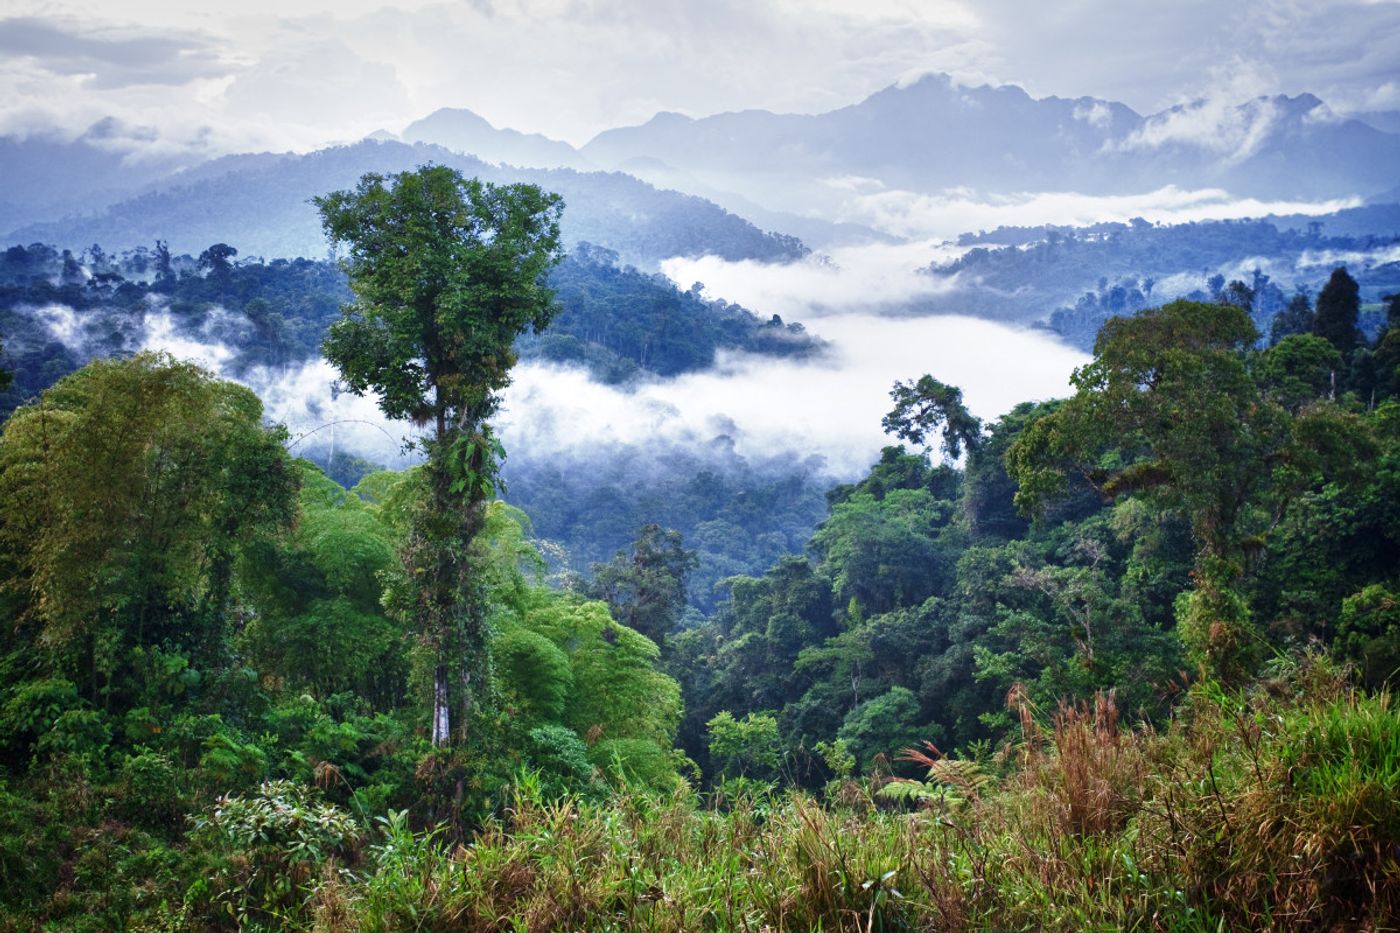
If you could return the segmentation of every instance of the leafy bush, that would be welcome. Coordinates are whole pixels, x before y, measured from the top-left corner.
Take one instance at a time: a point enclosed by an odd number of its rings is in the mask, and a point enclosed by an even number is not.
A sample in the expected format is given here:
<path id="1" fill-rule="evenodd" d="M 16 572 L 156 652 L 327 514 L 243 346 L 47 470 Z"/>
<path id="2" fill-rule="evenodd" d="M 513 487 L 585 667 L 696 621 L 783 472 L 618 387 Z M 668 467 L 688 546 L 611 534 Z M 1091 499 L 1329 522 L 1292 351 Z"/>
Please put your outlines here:
<path id="1" fill-rule="evenodd" d="M 282 923 L 300 916 L 321 871 L 357 859 L 363 832 L 349 814 L 320 800 L 315 789 L 286 781 L 265 781 L 254 795 L 221 797 L 210 810 L 196 818 L 191 839 L 209 855 L 213 868 L 207 893 L 229 918 L 241 924 L 253 921 Z"/>
<path id="2" fill-rule="evenodd" d="M 587 745 L 571 730 L 558 725 L 545 725 L 529 731 L 526 758 L 530 765 L 539 770 L 543 793 L 549 800 L 571 793 L 584 797 L 599 796 L 603 788 L 598 779 L 596 770 L 589 758 Z"/>

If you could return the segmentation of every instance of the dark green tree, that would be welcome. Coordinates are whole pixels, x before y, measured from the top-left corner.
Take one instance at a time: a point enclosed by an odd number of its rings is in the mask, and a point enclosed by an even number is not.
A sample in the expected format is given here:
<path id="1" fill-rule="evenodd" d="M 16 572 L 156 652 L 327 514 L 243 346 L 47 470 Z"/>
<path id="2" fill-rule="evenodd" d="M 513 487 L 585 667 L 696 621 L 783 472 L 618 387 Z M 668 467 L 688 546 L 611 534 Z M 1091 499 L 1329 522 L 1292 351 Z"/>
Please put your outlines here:
<path id="1" fill-rule="evenodd" d="M 451 741 L 451 708 L 459 710 L 455 736 L 465 738 L 474 685 L 488 670 L 485 596 L 473 546 L 482 528 L 486 503 L 494 494 L 501 449 L 488 424 L 515 361 L 514 340 L 526 329 L 543 330 L 556 310 L 544 276 L 560 258 L 559 227 L 562 199 L 529 184 L 498 186 L 463 177 L 448 167 L 429 166 L 392 176 L 366 174 L 356 188 L 314 198 L 329 239 L 348 248 L 344 262 L 356 300 L 330 329 L 323 349 L 353 392 L 375 391 L 386 416 L 427 425 L 422 497 L 402 555 L 411 591 L 409 610 L 433 662 L 432 739 L 435 745 Z"/>
<path id="2" fill-rule="evenodd" d="M 218 380 L 200 367 L 144 352 L 126 360 L 97 360 L 51 387 L 36 404 L 19 408 L 6 424 L 0 444 L 0 604 L 11 620 L 0 631 L 0 655 L 9 654 L 26 669 L 78 683 L 88 701 L 116 711 L 142 689 L 134 654 L 156 647 L 179 652 L 196 670 L 217 671 L 227 666 L 233 569 L 240 552 L 263 535 L 276 533 L 292 522 L 298 478 L 282 447 L 286 433 L 262 425 L 262 406 L 250 389 Z"/>
<path id="3" fill-rule="evenodd" d="M 197 266 L 202 271 L 207 271 L 212 279 L 218 282 L 226 282 L 232 270 L 232 259 L 239 253 L 236 248 L 224 243 L 215 243 L 201 253 L 197 260 Z"/>
<path id="4" fill-rule="evenodd" d="M 912 383 L 896 382 L 890 394 L 896 406 L 881 420 L 885 431 L 915 444 L 924 445 L 927 438 L 942 430 L 942 450 L 951 459 L 957 459 L 965 448 L 972 450 L 981 442 L 982 421 L 971 415 L 963 403 L 961 389 L 943 384 L 927 374 Z"/>
<path id="5" fill-rule="evenodd" d="M 1300 292 L 1294 295 L 1285 308 L 1277 313 L 1272 320 L 1269 337 L 1271 344 L 1276 344 L 1287 336 L 1313 333 L 1314 314 L 1307 295 Z"/>
<path id="6" fill-rule="evenodd" d="M 1385 329 L 1388 330 L 1400 327 L 1400 293 L 1382 295 L 1382 300 L 1385 304 L 1386 312 L 1386 318 Z"/>
<path id="7" fill-rule="evenodd" d="M 0 368 L 0 393 L 8 389 L 13 380 L 13 374 L 9 369 Z M 0 341 L 0 360 L 4 359 L 4 344 Z"/>
<path id="8" fill-rule="evenodd" d="M 1337 267 L 1319 294 L 1316 303 L 1316 313 L 1313 325 L 1313 333 L 1331 342 L 1343 356 L 1348 358 L 1362 340 L 1357 324 L 1360 304 L 1358 283 L 1349 275 L 1344 267 Z"/>
<path id="9" fill-rule="evenodd" d="M 631 557 L 620 552 L 607 564 L 593 564 L 593 579 L 586 589 L 586 595 L 607 602 L 614 618 L 662 645 L 673 630 L 686 603 L 686 577 L 697 565 L 696 554 L 683 548 L 681 533 L 650 523 L 639 529 Z"/>
<path id="10" fill-rule="evenodd" d="M 1291 438 L 1283 409 L 1263 404 L 1245 365 L 1244 352 L 1258 337 L 1245 310 L 1237 307 L 1179 301 L 1131 318 L 1113 318 L 1103 326 L 1095 347 L 1095 361 L 1075 372 L 1076 397 L 1030 426 L 1010 448 L 1006 462 L 1020 485 L 1016 502 L 1030 510 L 1068 489 L 1067 476 L 1076 472 L 1108 498 L 1150 492 L 1187 511 L 1199 548 L 1195 570 L 1196 587 L 1180 621 L 1187 644 L 1204 664 L 1219 674 L 1238 674 L 1253 631 L 1247 608 L 1235 587 L 1242 566 L 1243 520 L 1252 497 L 1267 484 L 1274 464 Z"/>

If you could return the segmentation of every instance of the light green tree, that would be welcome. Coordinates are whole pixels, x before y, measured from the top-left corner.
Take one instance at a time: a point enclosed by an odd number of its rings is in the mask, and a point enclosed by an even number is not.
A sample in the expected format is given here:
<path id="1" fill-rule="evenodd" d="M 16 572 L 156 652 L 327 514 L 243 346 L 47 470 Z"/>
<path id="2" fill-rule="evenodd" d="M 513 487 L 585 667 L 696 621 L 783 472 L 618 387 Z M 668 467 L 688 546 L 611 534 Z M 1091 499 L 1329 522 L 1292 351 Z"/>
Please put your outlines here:
<path id="1" fill-rule="evenodd" d="M 261 535 L 276 533 L 292 522 L 298 477 L 283 449 L 284 431 L 263 427 L 261 403 L 249 389 L 216 379 L 200 367 L 155 354 L 140 354 L 129 359 L 96 361 L 54 385 L 37 403 L 17 410 L 6 424 L 0 448 L 0 591 L 15 621 L 0 630 L 0 647 L 15 651 L 23 666 L 78 683 L 89 702 L 113 709 L 141 689 L 132 654 L 156 646 L 181 653 L 197 669 L 216 669 L 227 662 L 233 566 L 241 550 Z"/>

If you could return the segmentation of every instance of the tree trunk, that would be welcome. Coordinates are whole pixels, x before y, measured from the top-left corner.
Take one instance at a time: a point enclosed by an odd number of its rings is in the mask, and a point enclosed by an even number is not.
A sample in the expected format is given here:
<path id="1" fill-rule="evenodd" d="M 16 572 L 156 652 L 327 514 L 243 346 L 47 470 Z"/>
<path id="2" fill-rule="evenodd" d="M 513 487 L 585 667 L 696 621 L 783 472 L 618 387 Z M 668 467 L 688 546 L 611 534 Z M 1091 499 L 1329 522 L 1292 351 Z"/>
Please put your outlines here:
<path id="1" fill-rule="evenodd" d="M 440 653 L 439 662 L 435 670 L 433 714 L 432 719 L 432 744 L 437 747 L 447 744 L 449 735 L 448 676 L 448 670 Z"/>

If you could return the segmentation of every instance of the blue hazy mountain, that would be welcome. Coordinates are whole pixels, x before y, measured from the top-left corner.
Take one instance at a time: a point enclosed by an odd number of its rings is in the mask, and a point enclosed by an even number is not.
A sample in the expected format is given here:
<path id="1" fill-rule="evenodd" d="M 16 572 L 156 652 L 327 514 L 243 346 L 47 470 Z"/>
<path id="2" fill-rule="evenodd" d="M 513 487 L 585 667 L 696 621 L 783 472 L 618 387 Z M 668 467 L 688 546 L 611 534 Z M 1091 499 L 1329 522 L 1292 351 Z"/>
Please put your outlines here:
<path id="1" fill-rule="evenodd" d="M 521 169 L 498 166 L 436 146 L 366 141 L 304 154 L 262 154 L 225 157 L 172 176 L 165 185 L 93 213 L 26 226 L 3 235 L 11 243 L 101 244 L 110 249 L 123 249 L 164 239 L 172 251 L 196 254 L 214 242 L 235 243 L 244 255 L 321 257 L 327 247 L 311 197 L 354 185 L 365 172 L 402 172 L 430 162 L 448 165 L 491 182 L 532 182 L 563 195 L 566 206 L 562 227 L 566 243 L 588 242 L 615 250 L 623 260 L 650 269 L 664 257 L 713 254 L 732 259 L 782 260 L 801 256 L 807 249 L 795 238 L 765 233 L 747 221 L 703 199 L 657 188 L 622 173 L 582 172 L 566 169 Z"/>
<path id="2" fill-rule="evenodd" d="M 498 128 L 471 110 L 459 108 L 443 108 L 408 125 L 399 136 L 404 142 L 433 144 L 460 153 L 475 156 L 484 162 L 531 168 L 563 168 L 588 169 L 594 167 L 569 144 L 538 134 L 526 134 L 510 128 Z"/>
<path id="3" fill-rule="evenodd" d="M 850 184 L 930 193 L 965 187 L 981 192 L 1073 191 L 1090 194 L 1128 194 L 1173 184 L 1186 188 L 1223 188 L 1236 195 L 1272 198 L 1322 198 L 1369 195 L 1394 187 L 1400 156 L 1400 136 L 1357 120 L 1339 118 L 1313 95 L 1258 98 L 1230 108 L 1202 100 L 1145 116 L 1120 103 L 1092 98 L 1034 98 L 1017 86 L 963 87 L 944 75 L 930 75 L 908 84 L 888 87 L 853 105 L 813 116 L 749 110 L 696 119 L 664 112 L 641 125 L 604 131 L 582 148 L 583 155 L 604 166 L 619 166 L 645 157 L 721 189 L 736 191 L 776 210 L 835 201 Z"/>
<path id="4" fill-rule="evenodd" d="M 75 213 L 96 211 L 130 196 L 142 188 L 200 160 L 199 156 L 160 154 L 130 148 L 130 129 L 109 118 L 94 124 L 74 140 L 51 134 L 34 134 L 22 137 L 0 137 L 0 231 Z"/>

